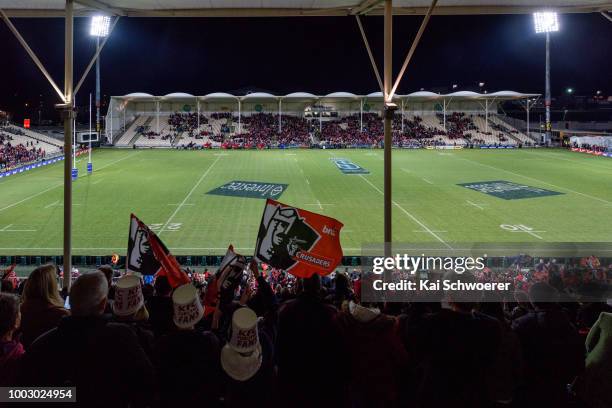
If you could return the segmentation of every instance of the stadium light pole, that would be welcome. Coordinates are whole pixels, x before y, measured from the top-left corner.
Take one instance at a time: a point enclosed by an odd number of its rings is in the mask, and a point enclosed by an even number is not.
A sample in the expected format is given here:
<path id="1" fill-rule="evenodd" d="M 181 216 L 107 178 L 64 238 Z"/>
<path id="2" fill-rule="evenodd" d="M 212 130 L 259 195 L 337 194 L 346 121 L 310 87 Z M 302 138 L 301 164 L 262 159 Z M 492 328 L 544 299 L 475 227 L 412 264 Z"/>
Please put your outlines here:
<path id="1" fill-rule="evenodd" d="M 95 94 L 96 114 L 96 131 L 100 134 L 100 101 L 101 97 L 100 92 L 100 39 L 108 36 L 110 32 L 110 26 L 111 20 L 109 16 L 98 15 L 92 17 L 90 31 L 90 35 L 96 37 L 96 51 L 98 56 L 96 59 L 96 90 Z"/>
<path id="2" fill-rule="evenodd" d="M 551 130 L 550 107 L 551 103 L 550 84 L 550 33 L 559 31 L 558 16 L 556 12 L 545 11 L 533 13 L 535 30 L 536 34 L 542 33 L 546 33 L 546 56 L 545 79 L 545 117 L 546 121 L 545 126 L 545 142 L 549 144 L 551 137 Z"/>

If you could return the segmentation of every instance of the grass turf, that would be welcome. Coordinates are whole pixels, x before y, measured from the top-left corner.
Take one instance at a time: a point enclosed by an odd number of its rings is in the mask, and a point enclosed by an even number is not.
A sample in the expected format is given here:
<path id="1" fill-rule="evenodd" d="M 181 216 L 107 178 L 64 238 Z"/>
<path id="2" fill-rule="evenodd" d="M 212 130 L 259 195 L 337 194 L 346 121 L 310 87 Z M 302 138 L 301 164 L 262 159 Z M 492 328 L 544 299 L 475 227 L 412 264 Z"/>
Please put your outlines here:
<path id="1" fill-rule="evenodd" d="M 125 253 L 130 212 L 134 212 L 146 223 L 164 227 L 159 235 L 174 253 L 195 255 L 222 254 L 229 243 L 245 254 L 251 254 L 265 200 L 211 195 L 205 193 L 232 180 L 241 180 L 289 184 L 280 201 L 337 218 L 345 224 L 341 237 L 345 254 L 358 254 L 363 243 L 383 241 L 383 155 L 381 150 L 201 151 L 150 150 L 103 150 L 94 152 L 94 175 L 86 175 L 86 157 L 80 158 L 78 165 L 81 176 L 74 184 L 73 243 L 74 255 L 107 255 L 114 252 Z M 394 150 L 393 155 L 393 237 L 396 242 L 444 242 L 450 244 L 476 242 L 612 242 L 612 160 L 560 150 Z M 61 255 L 63 211 L 62 163 L 5 178 L 0 183 L 0 255 Z M 459 183 L 502 180 L 555 191 L 563 194 L 524 199 L 506 200 L 462 187 Z M 365 175 L 345 175 L 332 163 L 331 157 L 345 157 L 371 172 Z M 511 232 L 500 225 L 521 225 L 532 228 L 531 232 Z"/>

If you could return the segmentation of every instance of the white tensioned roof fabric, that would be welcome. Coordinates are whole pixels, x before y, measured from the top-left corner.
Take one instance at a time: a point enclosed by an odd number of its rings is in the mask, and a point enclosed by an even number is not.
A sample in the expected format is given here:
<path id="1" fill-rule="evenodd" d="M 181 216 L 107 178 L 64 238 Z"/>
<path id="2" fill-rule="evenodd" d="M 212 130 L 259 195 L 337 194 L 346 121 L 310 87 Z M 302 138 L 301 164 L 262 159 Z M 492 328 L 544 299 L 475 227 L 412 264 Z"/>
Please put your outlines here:
<path id="1" fill-rule="evenodd" d="M 108 13 L 133 17 L 234 17 L 281 16 L 336 16 L 365 13 L 382 14 L 382 2 L 375 0 L 79 0 L 75 0 L 75 14 L 85 16 L 104 11 Z M 607 0 L 440 0 L 433 14 L 457 15 L 462 14 L 501 14 L 528 13 L 546 8 L 564 13 L 575 12 L 590 13 L 612 10 L 612 1 Z M 22 17 L 41 17 L 62 16 L 66 0 L 0 0 L 0 8 L 4 9 L 9 16 Z M 431 0 L 393 0 L 394 14 L 424 14 L 431 3 Z"/>

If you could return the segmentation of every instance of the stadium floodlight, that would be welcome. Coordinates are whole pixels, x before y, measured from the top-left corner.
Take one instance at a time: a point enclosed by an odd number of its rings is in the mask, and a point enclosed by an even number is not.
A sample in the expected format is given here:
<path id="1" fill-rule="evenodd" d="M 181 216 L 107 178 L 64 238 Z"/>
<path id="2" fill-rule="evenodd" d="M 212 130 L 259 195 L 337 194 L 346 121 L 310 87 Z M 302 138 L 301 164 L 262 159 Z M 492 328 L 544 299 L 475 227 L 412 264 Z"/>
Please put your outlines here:
<path id="1" fill-rule="evenodd" d="M 556 12 L 533 12 L 534 19 L 535 31 L 537 33 L 544 33 L 555 32 L 559 31 L 559 26 L 558 17 Z"/>
<path id="2" fill-rule="evenodd" d="M 97 37 L 105 37 L 109 35 L 110 27 L 111 20 L 109 16 L 96 15 L 92 17 L 91 24 L 90 35 Z"/>

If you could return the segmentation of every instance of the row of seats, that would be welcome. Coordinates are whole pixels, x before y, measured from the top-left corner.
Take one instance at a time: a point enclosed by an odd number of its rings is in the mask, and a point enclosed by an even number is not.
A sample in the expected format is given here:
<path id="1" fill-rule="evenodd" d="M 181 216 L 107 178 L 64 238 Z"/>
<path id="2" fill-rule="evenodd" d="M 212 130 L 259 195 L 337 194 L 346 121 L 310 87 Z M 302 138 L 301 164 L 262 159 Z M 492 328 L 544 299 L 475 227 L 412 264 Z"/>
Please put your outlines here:
<path id="1" fill-rule="evenodd" d="M 237 117 L 227 111 L 220 113 L 201 114 L 199 128 L 193 114 L 178 113 L 159 116 L 159 126 L 155 115 L 141 115 L 135 118 L 123 135 L 115 142 L 115 146 L 158 147 L 180 147 L 209 144 L 215 147 L 225 141 L 255 139 L 266 144 L 285 143 L 309 144 L 312 139 L 332 144 L 346 145 L 361 144 L 380 144 L 383 138 L 383 129 L 381 117 L 376 113 L 353 114 L 338 118 L 326 119 L 321 124 L 317 118 L 311 120 L 286 114 L 282 118 L 282 131 L 279 132 L 279 114 L 261 113 L 243 117 L 239 126 Z M 446 131 L 441 113 L 420 116 L 413 113 L 404 113 L 403 123 L 399 115 L 394 119 L 393 126 L 395 143 L 400 139 L 404 145 L 410 139 L 420 140 L 430 139 L 438 144 L 465 145 L 470 143 L 515 145 L 521 143 L 533 142 L 528 136 L 518 131 L 496 115 L 489 115 L 488 120 L 482 115 L 455 112 L 446 116 Z M 185 123 L 181 123 L 180 117 L 185 117 Z"/>

